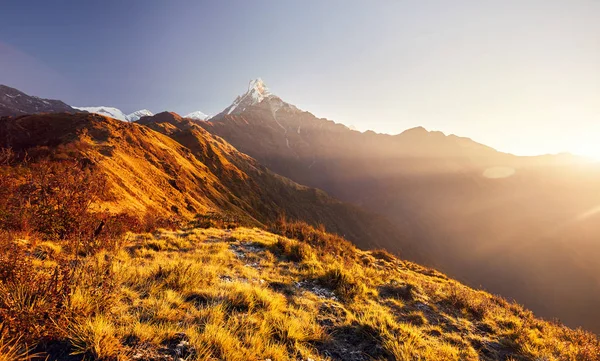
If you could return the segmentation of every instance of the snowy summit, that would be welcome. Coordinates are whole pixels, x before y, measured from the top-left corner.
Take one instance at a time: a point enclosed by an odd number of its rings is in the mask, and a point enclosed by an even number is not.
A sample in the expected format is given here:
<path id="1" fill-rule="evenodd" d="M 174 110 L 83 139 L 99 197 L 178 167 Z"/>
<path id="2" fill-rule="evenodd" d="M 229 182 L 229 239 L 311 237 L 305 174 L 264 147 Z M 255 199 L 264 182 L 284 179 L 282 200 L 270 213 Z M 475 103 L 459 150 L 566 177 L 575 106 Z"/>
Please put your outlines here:
<path id="1" fill-rule="evenodd" d="M 116 119 L 123 121 L 130 122 L 136 121 L 142 117 L 146 116 L 150 116 L 154 115 L 152 112 L 146 109 L 139 110 L 127 115 L 119 109 L 112 107 L 100 106 L 98 107 L 72 107 L 75 109 L 88 112 L 110 117 Z"/>
<path id="2" fill-rule="evenodd" d="M 195 111 L 184 116 L 184 118 L 188 118 L 198 120 L 207 120 L 210 116 L 200 111 Z"/>
<path id="3" fill-rule="evenodd" d="M 73 106 L 74 109 L 97 114 L 110 117 L 116 119 L 124 121 L 128 121 L 127 116 L 119 109 L 112 107 L 101 106 L 95 107 L 77 107 Z"/>
<path id="4" fill-rule="evenodd" d="M 142 109 L 134 112 L 128 115 L 127 116 L 128 121 L 133 122 L 138 120 L 143 117 L 148 116 L 153 116 L 154 114 L 150 111 L 146 109 Z"/>
<path id="5" fill-rule="evenodd" d="M 227 108 L 224 111 L 225 114 L 238 114 L 244 111 L 247 107 L 258 104 L 268 97 L 272 96 L 268 89 L 260 77 L 250 81 L 247 92 L 242 95 L 237 97 L 233 103 Z"/>

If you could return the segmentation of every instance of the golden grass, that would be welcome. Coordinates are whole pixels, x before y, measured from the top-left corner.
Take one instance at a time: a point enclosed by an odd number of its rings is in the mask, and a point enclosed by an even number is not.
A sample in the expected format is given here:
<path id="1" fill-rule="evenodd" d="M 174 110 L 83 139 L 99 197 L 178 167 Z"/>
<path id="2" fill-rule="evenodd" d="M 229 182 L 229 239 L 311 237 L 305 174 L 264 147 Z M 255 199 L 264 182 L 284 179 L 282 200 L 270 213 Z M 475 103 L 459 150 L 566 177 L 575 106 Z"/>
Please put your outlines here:
<path id="1" fill-rule="evenodd" d="M 147 359 L 224 360 L 409 360 L 600 360 L 598 339 L 589 333 L 536 319 L 529 311 L 495 296 L 463 286 L 439 273 L 398 259 L 382 251 L 369 252 L 351 249 L 325 251 L 314 246 L 257 229 L 238 228 L 233 230 L 197 229 L 174 232 L 163 230 L 154 234 L 127 235 L 128 243 L 122 250 L 90 256 L 84 261 L 90 274 L 111 271 L 116 285 L 114 294 L 108 301 L 94 293 L 95 285 L 89 279 L 74 288 L 69 298 L 69 314 L 76 315 L 63 332 L 72 353 L 99 360 Z M 21 350 L 0 341 L 0 361 L 11 359 L 1 355 Z"/>
<path id="2" fill-rule="evenodd" d="M 19 343 L 19 339 L 15 340 L 10 340 L 4 335 L 0 335 L 0 361 L 28 361 L 37 356 L 29 353 L 29 349 L 25 347 Z M 0 329 L 2 329 L 2 324 L 0 324 Z"/>

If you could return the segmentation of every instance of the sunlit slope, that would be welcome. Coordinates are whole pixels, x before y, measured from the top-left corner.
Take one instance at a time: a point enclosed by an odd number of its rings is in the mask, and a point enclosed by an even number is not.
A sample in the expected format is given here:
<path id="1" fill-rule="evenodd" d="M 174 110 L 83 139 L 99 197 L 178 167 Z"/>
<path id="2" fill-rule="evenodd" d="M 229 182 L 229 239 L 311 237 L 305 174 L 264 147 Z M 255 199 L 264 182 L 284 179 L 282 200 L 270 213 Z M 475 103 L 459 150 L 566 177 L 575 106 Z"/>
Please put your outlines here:
<path id="1" fill-rule="evenodd" d="M 161 215 L 178 215 L 187 219 L 210 212 L 227 213 L 247 224 L 267 224 L 284 215 L 289 218 L 303 220 L 315 225 L 321 223 L 330 231 L 340 233 L 366 247 L 404 242 L 397 229 L 388 222 L 355 207 L 339 202 L 321 191 L 302 186 L 272 173 L 249 157 L 240 153 L 222 139 L 212 135 L 200 128 L 180 129 L 175 126 L 176 121 L 151 123 L 158 132 L 144 125 L 128 123 L 94 114 L 51 114 L 2 119 L 0 123 L 0 145 L 34 158 L 46 155 L 58 159 L 80 158 L 96 167 L 108 177 L 110 197 L 100 207 L 116 211 L 129 211 L 136 213 L 152 210 Z M 183 120 L 175 114 L 164 113 L 156 118 L 165 117 L 170 120 Z"/>
<path id="2" fill-rule="evenodd" d="M 137 359 L 168 360 L 178 357 L 191 360 L 394 360 L 591 360 L 599 360 L 598 340 L 590 334 L 540 320 L 522 307 L 486 293 L 469 288 L 435 271 L 396 258 L 384 252 L 361 251 L 345 241 L 299 224 L 277 230 L 304 240 L 286 238 L 258 229 L 238 228 L 233 230 L 199 229 L 151 234 L 130 234 L 124 250 L 111 259 L 118 284 L 111 304 L 102 313 L 94 313 L 88 304 L 103 301 L 82 297 L 73 306 L 89 312 L 81 314 L 80 325 L 68 331 L 67 338 L 79 348 L 100 359 L 116 359 L 122 355 L 130 355 Z M 88 261 L 101 267 L 106 263 L 106 254 L 100 254 Z M 81 296 L 90 294 L 83 284 L 74 291 Z"/>

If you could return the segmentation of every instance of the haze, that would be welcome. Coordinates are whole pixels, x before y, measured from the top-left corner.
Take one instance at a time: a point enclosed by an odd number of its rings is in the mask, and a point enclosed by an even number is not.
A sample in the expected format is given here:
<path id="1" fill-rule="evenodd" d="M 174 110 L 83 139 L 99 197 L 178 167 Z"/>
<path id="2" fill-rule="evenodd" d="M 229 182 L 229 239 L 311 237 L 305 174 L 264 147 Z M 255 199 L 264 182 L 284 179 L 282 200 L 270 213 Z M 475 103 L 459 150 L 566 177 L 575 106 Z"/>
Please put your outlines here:
<path id="1" fill-rule="evenodd" d="M 239 82 L 261 76 L 276 94 L 301 108 L 330 119 L 362 129 L 394 134 L 415 126 L 459 134 L 504 151 L 522 155 L 567 152 L 600 157 L 597 136 L 600 132 L 600 1 L 498 1 L 494 2 L 454 1 L 401 2 L 313 1 L 292 3 L 269 1 L 206 2 L 194 1 L 71 2 L 65 7 L 42 1 L 5 2 L 0 13 L 0 82 L 40 96 L 59 99 L 78 106 L 101 105 L 114 106 L 130 112 L 144 107 L 156 112 L 168 109 L 183 114 L 197 110 L 214 115 L 230 103 L 247 85 Z"/>

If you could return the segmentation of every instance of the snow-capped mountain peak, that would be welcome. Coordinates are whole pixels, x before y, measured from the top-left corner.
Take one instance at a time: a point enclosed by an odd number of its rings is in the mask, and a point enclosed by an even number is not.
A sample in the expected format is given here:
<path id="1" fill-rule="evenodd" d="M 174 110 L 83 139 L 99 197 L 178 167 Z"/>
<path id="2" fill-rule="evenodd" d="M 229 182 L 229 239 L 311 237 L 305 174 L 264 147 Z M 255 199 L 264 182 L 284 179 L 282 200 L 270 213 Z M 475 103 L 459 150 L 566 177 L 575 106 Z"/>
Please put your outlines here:
<path id="1" fill-rule="evenodd" d="M 97 107 L 72 107 L 75 109 L 92 113 L 98 114 L 116 119 L 123 121 L 129 122 L 133 122 L 138 120 L 142 117 L 147 116 L 153 116 L 154 114 L 150 111 L 146 109 L 139 110 L 127 115 L 118 108 L 103 106 Z"/>
<path id="2" fill-rule="evenodd" d="M 143 110 L 139 110 L 127 115 L 127 117 L 128 121 L 132 122 L 136 121 L 145 116 L 153 116 L 154 114 L 150 111 L 146 109 L 141 109 Z"/>
<path id="3" fill-rule="evenodd" d="M 195 111 L 184 116 L 184 118 L 189 118 L 197 120 L 207 120 L 210 116 L 200 111 Z"/>
<path id="4" fill-rule="evenodd" d="M 249 82 L 248 89 L 246 93 L 237 97 L 233 103 L 229 107 L 225 109 L 223 113 L 228 114 L 238 114 L 244 111 L 249 106 L 255 105 L 272 96 L 269 90 L 260 77 Z"/>
<path id="5" fill-rule="evenodd" d="M 119 109 L 113 107 L 99 106 L 97 107 L 72 107 L 75 109 L 88 112 L 110 117 L 116 119 L 124 121 L 129 121 L 127 115 Z"/>
<path id="6" fill-rule="evenodd" d="M 269 90 L 260 77 L 249 82 L 248 90 L 246 94 L 252 97 L 255 102 L 255 104 L 260 102 L 266 97 L 270 96 L 271 94 Z"/>

